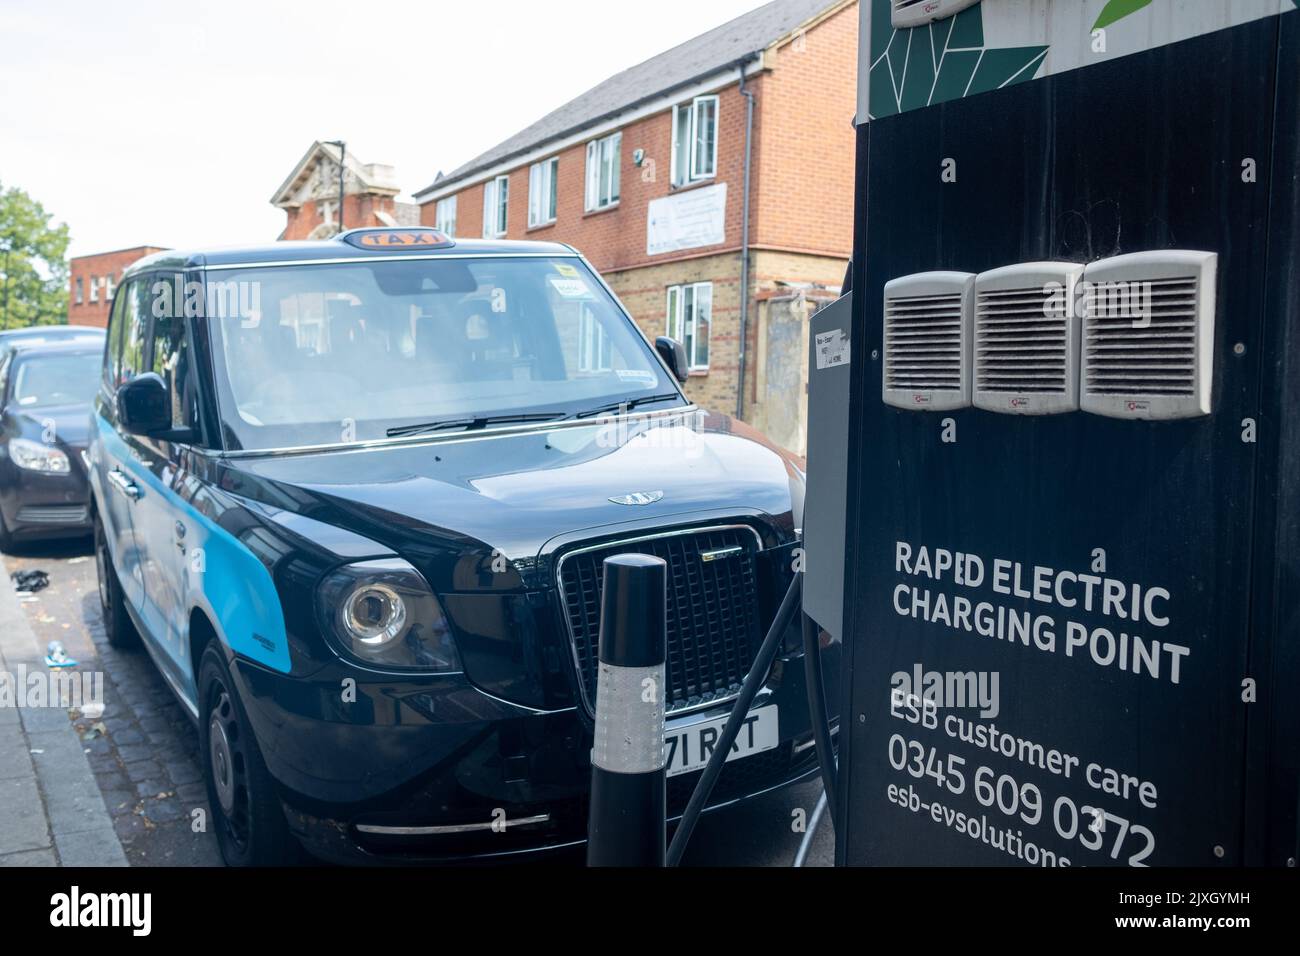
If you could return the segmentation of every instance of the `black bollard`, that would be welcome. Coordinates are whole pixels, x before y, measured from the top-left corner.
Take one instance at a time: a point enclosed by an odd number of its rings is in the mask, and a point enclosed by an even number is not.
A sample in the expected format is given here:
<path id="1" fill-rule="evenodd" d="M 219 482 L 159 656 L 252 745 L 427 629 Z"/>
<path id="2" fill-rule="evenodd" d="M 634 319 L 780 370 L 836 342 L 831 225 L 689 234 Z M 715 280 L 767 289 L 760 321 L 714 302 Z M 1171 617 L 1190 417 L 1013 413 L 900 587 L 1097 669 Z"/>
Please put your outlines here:
<path id="1" fill-rule="evenodd" d="M 641 554 L 623 554 L 604 559 L 600 630 L 587 861 L 589 866 L 664 866 L 666 845 L 666 772 L 664 752 L 666 628 L 666 563 L 661 559 Z"/>

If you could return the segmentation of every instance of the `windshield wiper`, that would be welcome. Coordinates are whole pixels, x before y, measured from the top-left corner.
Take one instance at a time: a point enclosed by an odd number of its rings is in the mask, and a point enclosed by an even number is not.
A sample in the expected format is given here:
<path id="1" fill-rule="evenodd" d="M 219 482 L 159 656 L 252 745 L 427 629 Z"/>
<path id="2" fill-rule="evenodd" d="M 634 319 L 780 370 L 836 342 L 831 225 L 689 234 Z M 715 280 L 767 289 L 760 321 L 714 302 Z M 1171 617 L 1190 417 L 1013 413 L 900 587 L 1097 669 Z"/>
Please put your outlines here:
<path id="1" fill-rule="evenodd" d="M 666 393 L 657 395 L 633 397 L 567 415 L 562 412 L 523 413 L 492 416 L 481 416 L 442 420 L 410 425 L 396 426 L 386 430 L 387 437 L 400 437 L 452 429 L 476 430 L 492 425 L 551 421 L 563 419 L 577 419 L 625 409 L 629 410 L 641 404 L 678 399 L 679 393 Z"/>
<path id="2" fill-rule="evenodd" d="M 665 393 L 656 395 L 635 397 L 629 398 L 614 402 L 592 409 L 585 410 L 575 413 L 568 417 L 575 418 L 585 418 L 609 412 L 624 410 L 630 410 L 643 404 L 680 398 L 679 393 Z"/>
<path id="3" fill-rule="evenodd" d="M 551 421 L 566 417 L 563 412 L 544 412 L 472 417 L 459 419 L 443 420 L 417 424 L 392 427 L 386 430 L 387 437 L 399 437 L 457 428 L 468 430 L 481 429 L 491 425 Z"/>

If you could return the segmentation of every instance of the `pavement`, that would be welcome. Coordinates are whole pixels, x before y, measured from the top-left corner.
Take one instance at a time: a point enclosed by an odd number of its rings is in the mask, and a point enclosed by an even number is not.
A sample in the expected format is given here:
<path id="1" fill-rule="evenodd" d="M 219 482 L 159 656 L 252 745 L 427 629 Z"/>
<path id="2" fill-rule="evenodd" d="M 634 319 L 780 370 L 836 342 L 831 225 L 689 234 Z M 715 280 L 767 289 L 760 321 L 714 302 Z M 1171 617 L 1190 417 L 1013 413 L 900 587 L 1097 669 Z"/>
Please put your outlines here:
<path id="1" fill-rule="evenodd" d="M 64 706 L 75 699 L 67 686 L 40 691 L 49 684 L 50 669 L 43 665 L 44 653 L 33 632 L 7 573 L 0 582 L 0 668 L 8 678 L 8 695 L 0 700 L 0 866 L 125 866 L 127 861 L 82 741 L 70 717 L 81 715 L 81 710 Z"/>
<path id="2" fill-rule="evenodd" d="M 78 711 L 52 710 L 66 736 L 77 744 L 75 755 L 87 774 L 117 852 L 126 865 L 222 865 L 216 841 L 207 824 L 211 819 L 199 765 L 197 732 L 143 649 L 117 651 L 107 644 L 101 619 L 93 554 L 89 540 L 26 546 L 21 553 L 1 558 L 0 607 L 18 608 L 31 644 L 43 658 L 48 641 L 59 640 L 78 663 L 77 671 L 102 675 L 104 711 L 97 716 Z M 49 575 L 49 586 L 18 603 L 8 582 L 11 571 L 42 569 Z M 10 847 L 9 837 L 0 809 L 0 855 Z M 7 744 L 4 710 L 0 708 L 0 750 Z"/>
<path id="3" fill-rule="evenodd" d="M 104 865 L 167 866 L 221 865 L 199 764 L 197 732 L 144 650 L 117 651 L 107 644 L 101 620 L 93 554 L 88 540 L 27 546 L 20 554 L 0 556 L 0 671 L 12 673 L 23 663 L 33 672 L 47 673 L 42 661 L 49 641 L 58 640 L 79 663 L 76 672 L 102 676 L 104 710 L 96 716 L 75 708 L 52 707 L 16 709 L 0 706 L 0 865 Z M 790 866 L 822 789 L 813 781 L 704 816 L 698 823 L 683 864 L 693 866 Z M 811 844 L 806 866 L 830 866 L 833 859 L 833 829 L 825 816 Z M 43 569 L 51 580 L 48 587 L 20 600 L 9 583 L 10 571 Z"/>

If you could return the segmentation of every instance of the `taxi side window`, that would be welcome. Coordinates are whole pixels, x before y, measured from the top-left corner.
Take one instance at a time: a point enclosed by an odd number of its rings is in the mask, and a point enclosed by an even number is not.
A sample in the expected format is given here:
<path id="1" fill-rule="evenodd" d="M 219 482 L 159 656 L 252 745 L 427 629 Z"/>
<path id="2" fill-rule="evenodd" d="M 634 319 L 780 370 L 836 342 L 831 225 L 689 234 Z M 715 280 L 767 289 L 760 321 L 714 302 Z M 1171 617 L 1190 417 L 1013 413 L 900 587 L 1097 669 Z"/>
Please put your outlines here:
<path id="1" fill-rule="evenodd" d="M 191 411 L 194 403 L 191 392 L 190 361 L 183 310 L 178 303 L 175 308 L 168 307 L 164 298 L 152 298 L 157 308 L 150 307 L 154 316 L 150 357 L 150 370 L 159 375 L 168 386 L 172 411 L 172 427 L 177 428 L 192 427 L 198 423 Z M 173 282 L 173 277 L 169 275 L 155 276 L 155 281 Z"/>
<path id="2" fill-rule="evenodd" d="M 122 350 L 126 321 L 125 316 L 133 285 L 129 285 L 119 290 L 115 300 L 109 324 L 103 373 L 105 383 L 111 390 L 116 388 L 121 382 L 120 374 Z"/>
<path id="3" fill-rule="evenodd" d="M 149 287 L 153 279 L 151 275 L 134 280 L 125 297 L 127 299 L 124 318 L 123 342 L 116 385 L 124 384 L 145 370 L 145 337 L 148 323 L 150 302 Z"/>

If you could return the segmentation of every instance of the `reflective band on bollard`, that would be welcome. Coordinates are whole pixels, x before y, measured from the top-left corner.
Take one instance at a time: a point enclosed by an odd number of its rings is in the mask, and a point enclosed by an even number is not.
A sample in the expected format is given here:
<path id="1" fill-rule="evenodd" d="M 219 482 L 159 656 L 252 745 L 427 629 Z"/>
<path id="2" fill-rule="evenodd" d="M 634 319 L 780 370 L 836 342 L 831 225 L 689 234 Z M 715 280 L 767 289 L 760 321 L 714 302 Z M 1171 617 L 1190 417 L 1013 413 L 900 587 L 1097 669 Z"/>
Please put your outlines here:
<path id="1" fill-rule="evenodd" d="M 625 774 L 651 773 L 665 768 L 664 727 L 664 711 L 661 692 L 665 678 L 665 664 L 648 667 L 622 667 L 600 661 L 598 667 L 597 709 L 592 764 L 599 769 Z M 601 701 L 614 702 L 606 708 Z"/>
<path id="2" fill-rule="evenodd" d="M 666 803 L 664 724 L 666 603 L 666 562 L 648 555 L 624 554 L 605 559 L 601 615 L 587 860 L 590 866 L 663 866 L 665 855 Z"/>

